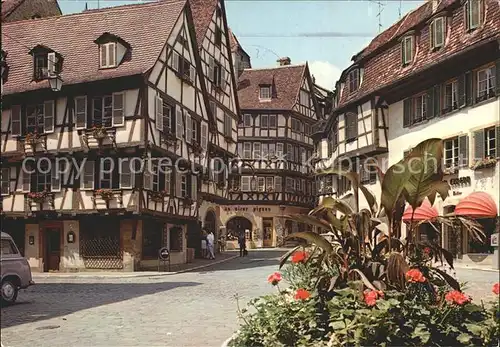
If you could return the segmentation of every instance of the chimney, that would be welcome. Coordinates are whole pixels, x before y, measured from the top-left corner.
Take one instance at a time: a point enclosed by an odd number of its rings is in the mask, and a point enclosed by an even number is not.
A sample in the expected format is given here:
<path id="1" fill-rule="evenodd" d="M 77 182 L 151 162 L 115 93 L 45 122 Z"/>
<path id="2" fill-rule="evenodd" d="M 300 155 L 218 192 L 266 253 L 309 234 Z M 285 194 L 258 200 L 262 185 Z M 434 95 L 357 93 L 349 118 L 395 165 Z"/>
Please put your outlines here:
<path id="1" fill-rule="evenodd" d="M 283 57 L 277 60 L 277 61 L 279 64 L 279 66 L 283 66 L 290 65 L 291 63 L 291 59 L 288 57 Z"/>

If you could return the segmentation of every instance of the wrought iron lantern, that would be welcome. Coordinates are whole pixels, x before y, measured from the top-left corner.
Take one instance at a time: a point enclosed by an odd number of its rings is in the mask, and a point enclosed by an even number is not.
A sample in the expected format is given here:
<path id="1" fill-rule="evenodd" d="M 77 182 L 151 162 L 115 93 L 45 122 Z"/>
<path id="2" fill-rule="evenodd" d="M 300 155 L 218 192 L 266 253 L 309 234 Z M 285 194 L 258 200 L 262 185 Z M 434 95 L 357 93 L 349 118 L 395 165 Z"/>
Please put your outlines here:
<path id="1" fill-rule="evenodd" d="M 57 92 L 61 90 L 63 83 L 63 81 L 59 74 L 49 78 L 49 83 L 52 90 L 52 91 Z"/>

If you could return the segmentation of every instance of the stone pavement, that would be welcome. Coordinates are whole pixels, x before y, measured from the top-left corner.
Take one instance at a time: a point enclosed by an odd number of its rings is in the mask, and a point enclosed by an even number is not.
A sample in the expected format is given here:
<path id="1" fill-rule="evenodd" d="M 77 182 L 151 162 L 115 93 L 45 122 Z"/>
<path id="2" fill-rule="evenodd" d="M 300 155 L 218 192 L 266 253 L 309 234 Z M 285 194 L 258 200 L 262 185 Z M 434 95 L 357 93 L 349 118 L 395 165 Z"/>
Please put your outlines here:
<path id="1" fill-rule="evenodd" d="M 53 276 L 39 279 L 36 285 L 20 292 L 17 305 L 1 308 L 1 341 L 5 347 L 45 346 L 56 347 L 115 347 L 144 346 L 151 347 L 162 346 L 185 347 L 220 346 L 238 327 L 236 293 L 242 306 L 252 298 L 275 290 L 267 282 L 267 276 L 276 269 L 282 251 L 250 251 L 248 257 L 234 259 L 202 269 L 165 276 L 131 277 L 69 277 Z"/>

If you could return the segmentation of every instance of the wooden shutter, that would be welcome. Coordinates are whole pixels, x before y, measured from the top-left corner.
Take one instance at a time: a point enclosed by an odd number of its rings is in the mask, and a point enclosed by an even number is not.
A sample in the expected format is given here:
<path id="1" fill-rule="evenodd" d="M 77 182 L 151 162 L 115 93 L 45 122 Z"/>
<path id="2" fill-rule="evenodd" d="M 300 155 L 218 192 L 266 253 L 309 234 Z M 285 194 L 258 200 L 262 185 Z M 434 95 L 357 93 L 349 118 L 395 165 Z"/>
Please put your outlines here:
<path id="1" fill-rule="evenodd" d="M 193 175 L 191 177 L 191 197 L 193 200 L 197 200 L 197 176 Z"/>
<path id="2" fill-rule="evenodd" d="M 412 99 L 410 98 L 403 100 L 403 127 L 409 127 L 412 123 Z"/>
<path id="3" fill-rule="evenodd" d="M 466 85 L 465 87 L 466 81 L 466 77 L 464 73 L 463 75 L 459 76 L 457 83 L 458 103 L 458 107 L 461 108 L 465 106 L 466 106 Z"/>
<path id="4" fill-rule="evenodd" d="M 186 131 L 185 136 L 186 142 L 191 143 L 192 141 L 192 122 L 190 114 L 186 111 L 184 112 L 185 116 L 185 125 Z"/>
<path id="5" fill-rule="evenodd" d="M 115 66 L 116 64 L 116 43 L 112 42 L 108 44 L 108 66 Z"/>
<path id="6" fill-rule="evenodd" d="M 428 90 L 426 95 L 427 99 L 427 107 L 426 114 L 424 118 L 431 119 L 435 117 L 434 100 L 434 92 L 433 88 L 432 88 Z"/>
<path id="7" fill-rule="evenodd" d="M 500 157 L 500 126 L 496 126 L 495 129 L 495 137 L 496 151 L 495 155 L 497 158 Z"/>
<path id="8" fill-rule="evenodd" d="M 226 72 L 224 68 L 224 67 L 221 66 L 221 81 L 220 85 L 222 90 L 224 91 L 226 87 Z"/>
<path id="9" fill-rule="evenodd" d="M 171 57 L 171 65 L 174 70 L 178 72 L 179 72 L 179 63 L 180 57 L 178 53 L 174 51 L 173 50 Z"/>
<path id="10" fill-rule="evenodd" d="M 82 165 L 81 166 L 82 171 L 79 176 L 80 180 L 80 188 L 83 189 L 94 189 L 95 173 L 95 162 L 93 161 L 83 161 Z"/>
<path id="11" fill-rule="evenodd" d="M 159 131 L 163 131 L 164 130 L 163 119 L 163 101 L 161 97 L 157 95 L 155 98 L 155 105 L 156 123 L 156 127 Z"/>
<path id="12" fill-rule="evenodd" d="M 50 101 L 46 101 L 44 104 L 44 130 L 46 133 L 50 133 L 54 131 L 54 101 L 52 100 Z"/>
<path id="13" fill-rule="evenodd" d="M 474 74 L 471 72 L 467 72 L 465 75 L 465 86 L 466 104 L 471 106 L 474 102 L 474 97 L 473 78 Z"/>
<path id="14" fill-rule="evenodd" d="M 464 19 L 465 27 L 466 31 L 470 30 L 470 28 L 469 15 L 471 10 L 470 1 L 468 0 L 466 0 L 464 8 Z"/>
<path id="15" fill-rule="evenodd" d="M 125 104 L 125 94 L 123 93 L 113 93 L 112 97 L 113 109 L 113 116 L 112 120 L 113 126 L 119 126 L 124 124 Z"/>
<path id="16" fill-rule="evenodd" d="M 132 180 L 133 177 L 130 166 L 130 161 L 128 160 L 122 160 L 120 164 L 121 165 L 120 170 L 120 188 L 132 188 L 133 185 Z"/>
<path id="17" fill-rule="evenodd" d="M 435 25 L 436 21 L 432 21 L 429 26 L 429 37 L 430 47 L 431 49 L 435 48 Z"/>
<path id="18" fill-rule="evenodd" d="M 468 135 L 461 135 L 463 136 L 459 136 L 458 140 L 459 150 L 459 167 L 468 167 L 469 163 L 469 140 Z"/>
<path id="19" fill-rule="evenodd" d="M 496 67 L 495 65 L 496 73 L 496 95 L 499 96 L 500 96 L 500 60 L 499 58 L 496 62 Z M 498 152 L 497 151 L 497 156 L 499 156 Z"/>
<path id="20" fill-rule="evenodd" d="M 61 190 L 61 184 L 63 180 L 65 169 L 66 171 L 65 161 L 55 161 L 52 166 L 51 171 L 51 191 L 53 191 L 57 192 Z"/>
<path id="21" fill-rule="evenodd" d="M 484 129 L 480 129 L 482 130 L 475 131 L 473 134 L 474 144 L 474 160 L 480 160 L 484 158 L 485 154 L 485 144 L 484 133 Z"/>
<path id="22" fill-rule="evenodd" d="M 214 73 L 215 63 L 213 58 L 211 57 L 209 57 L 209 79 L 212 81 L 214 81 Z"/>
<path id="23" fill-rule="evenodd" d="M 21 167 L 22 185 L 22 191 L 25 192 L 30 192 L 31 186 L 31 177 L 33 169 L 31 164 L 27 163 L 25 169 L 22 165 Z"/>
<path id="24" fill-rule="evenodd" d="M 433 100 L 434 106 L 434 117 L 437 117 L 441 115 L 441 85 L 436 85 L 433 89 L 434 96 Z"/>
<path id="25" fill-rule="evenodd" d="M 175 171 L 175 179 L 176 191 L 176 195 L 177 197 L 181 197 L 181 184 L 182 184 L 181 180 L 181 176 L 182 176 L 180 172 L 179 171 Z"/>
<path id="26" fill-rule="evenodd" d="M 178 139 L 182 139 L 183 135 L 184 128 L 183 121 L 183 113 L 181 107 L 178 105 L 176 108 L 176 136 Z"/>
<path id="27" fill-rule="evenodd" d="M 75 97 L 75 121 L 76 129 L 85 129 L 87 125 L 87 97 L 85 96 Z"/>
<path id="28" fill-rule="evenodd" d="M 201 126 L 201 147 L 206 150 L 208 146 L 208 126 L 206 123 L 202 123 Z"/>
<path id="29" fill-rule="evenodd" d="M 143 173 L 143 189 L 150 190 L 152 190 L 152 173 L 150 169 L 153 167 L 150 160 L 145 160 L 144 164 Z"/>
<path id="30" fill-rule="evenodd" d="M 12 136 L 20 136 L 22 132 L 21 119 L 21 106 L 17 105 L 13 105 L 11 109 L 11 132 Z"/>
<path id="31" fill-rule="evenodd" d="M 190 68 L 190 79 L 196 86 L 196 71 L 195 66 L 191 65 Z"/>
<path id="32" fill-rule="evenodd" d="M 55 52 L 49 52 L 47 56 L 47 68 L 48 76 L 50 76 L 51 77 L 56 75 L 56 56 Z"/>

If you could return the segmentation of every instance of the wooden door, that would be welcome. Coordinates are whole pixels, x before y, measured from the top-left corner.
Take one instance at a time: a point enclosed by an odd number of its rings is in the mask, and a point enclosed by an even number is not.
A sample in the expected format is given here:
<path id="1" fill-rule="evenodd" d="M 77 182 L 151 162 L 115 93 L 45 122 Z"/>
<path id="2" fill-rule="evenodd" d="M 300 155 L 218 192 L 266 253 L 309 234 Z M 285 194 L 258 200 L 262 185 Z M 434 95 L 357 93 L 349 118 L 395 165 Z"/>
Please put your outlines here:
<path id="1" fill-rule="evenodd" d="M 44 263 L 45 271 L 58 271 L 61 255 L 61 229 L 57 227 L 49 227 L 45 229 L 44 241 L 45 239 L 45 259 Z"/>
<path id="2" fill-rule="evenodd" d="M 273 218 L 263 218 L 263 247 L 272 247 L 274 238 L 273 231 Z"/>

